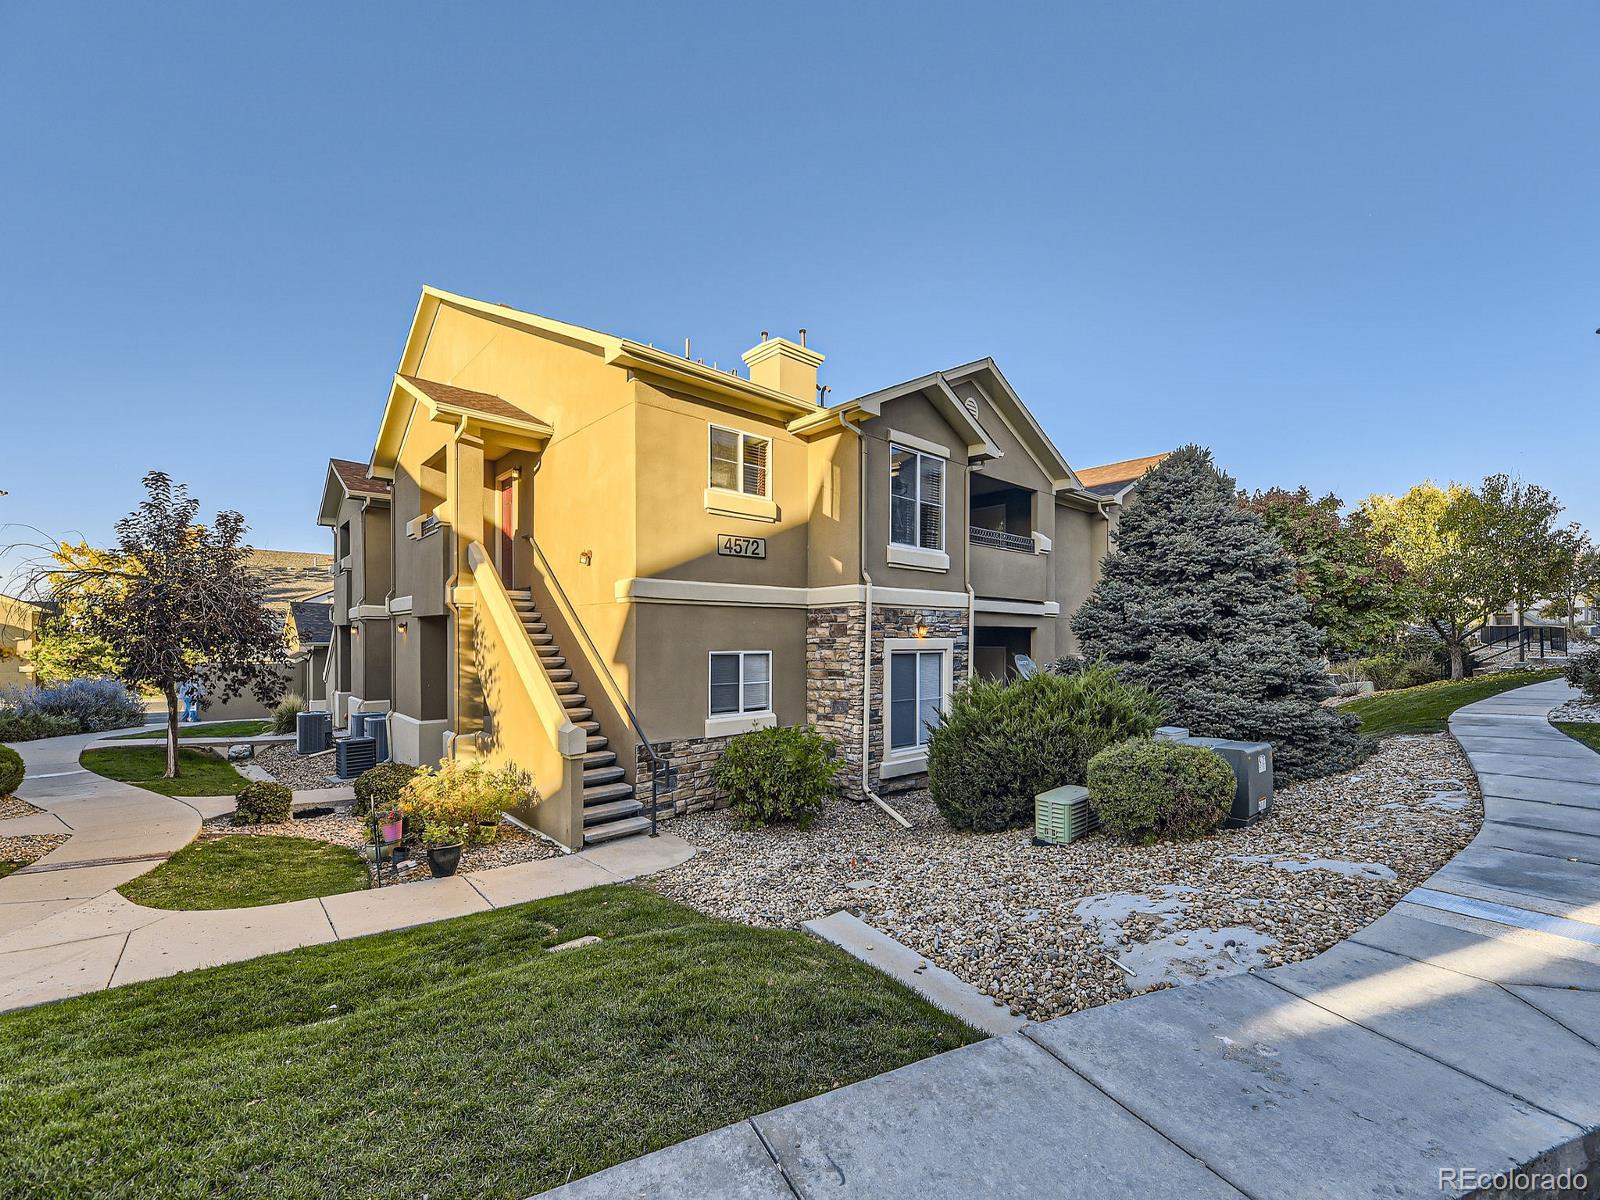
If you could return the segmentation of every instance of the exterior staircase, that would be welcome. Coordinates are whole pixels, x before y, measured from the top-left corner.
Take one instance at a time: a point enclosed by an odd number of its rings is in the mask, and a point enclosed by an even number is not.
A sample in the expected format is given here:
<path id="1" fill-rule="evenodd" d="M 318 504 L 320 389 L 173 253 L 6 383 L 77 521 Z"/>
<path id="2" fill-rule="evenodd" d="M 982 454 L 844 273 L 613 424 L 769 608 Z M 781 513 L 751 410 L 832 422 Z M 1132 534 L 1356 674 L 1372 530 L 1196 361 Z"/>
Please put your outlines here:
<path id="1" fill-rule="evenodd" d="M 586 733 L 587 741 L 583 775 L 584 845 L 591 845 L 650 831 L 650 820 L 642 814 L 645 806 L 635 798 L 633 785 L 624 780 L 624 772 L 578 684 L 528 590 L 508 593 L 545 672 L 574 725 Z"/>

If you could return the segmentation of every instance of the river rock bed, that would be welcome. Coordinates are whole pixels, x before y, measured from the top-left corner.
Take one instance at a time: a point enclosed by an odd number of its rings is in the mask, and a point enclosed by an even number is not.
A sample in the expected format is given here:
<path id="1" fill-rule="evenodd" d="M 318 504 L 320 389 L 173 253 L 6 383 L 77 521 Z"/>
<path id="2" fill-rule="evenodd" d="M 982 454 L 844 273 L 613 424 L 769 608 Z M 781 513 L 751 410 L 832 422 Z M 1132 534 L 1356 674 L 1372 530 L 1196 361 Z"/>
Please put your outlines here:
<path id="1" fill-rule="evenodd" d="M 36 814 L 43 810 L 12 794 L 11 796 L 0 796 L 0 820 L 4 820 Z"/>
<path id="2" fill-rule="evenodd" d="M 70 833 L 55 834 L 21 835 L 0 837 L 0 862 L 13 863 L 24 866 L 33 863 L 69 840 Z"/>
<path id="3" fill-rule="evenodd" d="M 952 832 L 924 792 L 897 795 L 890 800 L 914 825 L 903 831 L 871 804 L 832 802 L 808 831 L 787 827 L 745 829 L 727 809 L 674 818 L 668 828 L 702 849 L 691 861 L 649 879 L 648 886 L 710 914 L 762 926 L 786 927 L 845 908 L 1021 1014 L 1039 1021 L 1150 989 L 1313 956 L 1373 921 L 1470 841 L 1481 823 L 1482 806 L 1470 768 L 1455 742 L 1443 734 L 1389 738 L 1362 766 L 1351 772 L 1278 790 L 1270 817 L 1248 830 L 1222 831 L 1194 842 L 1132 847 L 1098 833 L 1068 846 L 1034 847 L 1029 829 L 984 835 Z M 1097 906 L 1084 901 L 1123 897 Z"/>

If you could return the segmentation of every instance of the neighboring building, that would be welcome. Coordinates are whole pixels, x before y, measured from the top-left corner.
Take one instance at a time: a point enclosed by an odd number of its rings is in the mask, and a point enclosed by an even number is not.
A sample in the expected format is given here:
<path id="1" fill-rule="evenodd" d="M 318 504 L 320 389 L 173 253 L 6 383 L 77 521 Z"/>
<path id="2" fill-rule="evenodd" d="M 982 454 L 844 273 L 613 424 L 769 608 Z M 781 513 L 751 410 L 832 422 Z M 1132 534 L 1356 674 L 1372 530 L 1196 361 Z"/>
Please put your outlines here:
<path id="1" fill-rule="evenodd" d="M 1104 502 L 1110 525 L 1110 534 L 1113 546 L 1120 527 L 1121 518 L 1138 500 L 1137 485 L 1146 473 L 1166 458 L 1166 452 L 1084 469 L 1078 472 L 1078 477 L 1088 492 Z"/>
<path id="2" fill-rule="evenodd" d="M 330 663 L 334 712 L 389 711 L 395 756 L 411 763 L 474 755 L 516 763 L 534 775 L 544 802 L 522 816 L 568 846 L 640 830 L 659 766 L 677 768 L 676 811 L 712 803 L 709 768 L 732 735 L 768 725 L 814 725 L 839 747 L 842 788 L 854 794 L 923 782 L 927 725 L 968 673 L 1011 674 L 1022 655 L 1044 664 L 1074 647 L 1067 619 L 1093 586 L 1108 543 L 1107 503 L 1087 489 L 990 359 L 939 371 L 827 408 L 816 403 L 819 354 L 801 339 L 766 338 L 744 355 L 749 378 L 625 339 L 429 288 L 423 291 L 369 462 L 332 461 L 317 520 L 337 532 Z"/>
<path id="3" fill-rule="evenodd" d="M 42 620 L 46 611 L 43 606 L 26 600 L 0 595 L 0 690 L 30 686 L 34 681 L 34 669 L 29 659 Z"/>
<path id="4" fill-rule="evenodd" d="M 391 653 L 390 616 L 392 561 L 390 498 L 394 487 L 389 480 L 372 478 L 366 464 L 334 458 L 327 474 L 317 522 L 334 530 L 333 587 L 330 615 L 330 650 L 326 662 L 327 678 L 323 694 L 329 700 L 336 723 L 344 724 L 350 711 L 389 711 L 391 691 Z M 415 738 L 401 738 L 402 728 L 395 729 L 397 755 L 403 751 L 405 762 L 436 762 L 440 752 L 436 743 L 419 752 Z"/>
<path id="5" fill-rule="evenodd" d="M 329 593 L 332 558 L 329 554 L 257 549 L 250 551 L 247 564 L 250 571 L 263 578 L 267 585 L 266 596 L 267 606 L 286 618 L 290 603 L 311 599 Z"/>
<path id="6" fill-rule="evenodd" d="M 294 673 L 290 689 L 302 695 L 308 708 L 328 708 L 330 704 L 329 673 L 330 647 L 333 631 L 331 598 L 290 602 L 286 624 L 286 634 Z"/>

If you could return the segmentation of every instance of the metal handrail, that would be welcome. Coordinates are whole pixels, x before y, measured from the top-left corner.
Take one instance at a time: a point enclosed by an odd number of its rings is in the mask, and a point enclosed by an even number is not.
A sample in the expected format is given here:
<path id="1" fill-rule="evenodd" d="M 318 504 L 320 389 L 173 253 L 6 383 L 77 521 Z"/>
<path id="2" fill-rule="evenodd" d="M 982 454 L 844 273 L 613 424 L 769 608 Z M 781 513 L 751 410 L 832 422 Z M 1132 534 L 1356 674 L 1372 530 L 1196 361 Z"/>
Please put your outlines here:
<path id="1" fill-rule="evenodd" d="M 605 659 L 588 634 L 571 600 L 542 550 L 531 535 L 526 535 L 544 573 L 572 616 L 571 624 L 588 646 L 591 659 L 606 676 L 630 723 L 650 761 L 651 767 L 652 801 L 650 808 L 651 837 L 657 836 L 657 812 L 664 771 L 670 772 L 670 767 L 666 760 L 657 753 Z"/>
<path id="2" fill-rule="evenodd" d="M 989 529 L 985 527 L 969 526 L 969 540 L 974 543 L 1000 549 L 1018 552 L 1033 553 L 1036 547 L 1033 539 L 1004 531 Z"/>

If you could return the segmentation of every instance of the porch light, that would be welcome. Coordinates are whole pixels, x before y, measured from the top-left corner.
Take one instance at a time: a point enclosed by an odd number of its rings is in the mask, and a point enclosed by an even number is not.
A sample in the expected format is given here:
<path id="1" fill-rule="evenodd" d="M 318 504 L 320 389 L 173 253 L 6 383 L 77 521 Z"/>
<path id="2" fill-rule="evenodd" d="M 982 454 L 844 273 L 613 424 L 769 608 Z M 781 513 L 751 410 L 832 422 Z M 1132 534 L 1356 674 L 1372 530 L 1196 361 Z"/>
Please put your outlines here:
<path id="1" fill-rule="evenodd" d="M 592 550 L 585 550 L 579 553 L 578 558 L 580 565 L 589 566 L 592 562 Z"/>
<path id="2" fill-rule="evenodd" d="M 915 635 L 917 639 L 925 639 L 929 631 L 929 626 L 924 618 L 919 617 L 914 628 Z"/>

